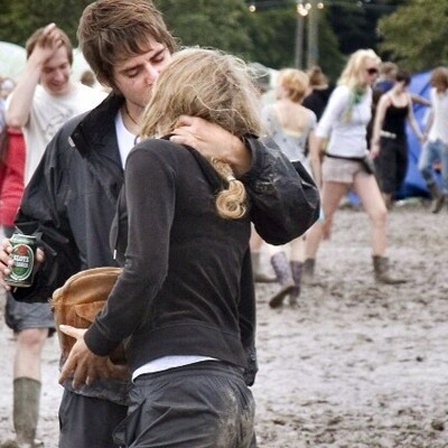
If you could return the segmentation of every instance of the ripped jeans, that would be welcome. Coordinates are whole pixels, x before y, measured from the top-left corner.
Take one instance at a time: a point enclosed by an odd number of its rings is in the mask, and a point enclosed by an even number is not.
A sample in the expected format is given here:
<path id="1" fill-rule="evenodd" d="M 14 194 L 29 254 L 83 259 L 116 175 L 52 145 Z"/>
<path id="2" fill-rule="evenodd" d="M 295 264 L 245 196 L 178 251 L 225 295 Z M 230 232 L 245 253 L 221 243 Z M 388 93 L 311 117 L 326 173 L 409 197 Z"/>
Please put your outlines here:
<path id="1" fill-rule="evenodd" d="M 436 183 L 433 170 L 433 166 L 434 162 L 440 161 L 441 167 L 442 185 L 442 189 L 445 194 L 448 194 L 448 145 L 438 138 L 436 141 L 427 141 L 424 145 L 419 159 L 418 168 L 424 179 L 428 185 Z"/>

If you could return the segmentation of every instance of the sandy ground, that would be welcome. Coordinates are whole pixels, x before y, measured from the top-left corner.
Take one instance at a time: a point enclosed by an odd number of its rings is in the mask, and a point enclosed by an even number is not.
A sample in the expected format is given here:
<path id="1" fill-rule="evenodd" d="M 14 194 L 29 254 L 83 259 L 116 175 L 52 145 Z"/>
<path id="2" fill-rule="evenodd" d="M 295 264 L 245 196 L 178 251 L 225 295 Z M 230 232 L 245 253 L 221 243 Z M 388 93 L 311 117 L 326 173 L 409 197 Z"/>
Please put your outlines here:
<path id="1" fill-rule="evenodd" d="M 376 285 L 373 281 L 369 247 L 368 220 L 364 213 L 351 209 L 340 210 L 336 216 L 332 239 L 322 244 L 316 269 L 324 285 L 304 289 L 297 310 L 286 306 L 278 310 L 271 310 L 266 303 L 275 285 L 258 285 L 258 339 L 260 370 L 253 390 L 257 404 L 256 424 L 260 448 L 336 447 L 341 448 L 448 448 L 448 281 L 447 277 L 448 247 L 447 209 L 436 215 L 429 214 L 426 203 L 397 207 L 390 215 L 390 241 L 388 250 L 394 274 L 409 278 L 408 284 L 397 286 Z M 39 437 L 45 441 L 46 448 L 57 448 L 57 411 L 61 390 L 57 383 L 58 342 L 54 339 L 48 341 L 44 354 L 42 411 L 39 427 Z M 0 440 L 11 436 L 11 371 L 14 343 L 2 320 L 0 324 L 0 368 L 2 380 L 0 387 Z"/>

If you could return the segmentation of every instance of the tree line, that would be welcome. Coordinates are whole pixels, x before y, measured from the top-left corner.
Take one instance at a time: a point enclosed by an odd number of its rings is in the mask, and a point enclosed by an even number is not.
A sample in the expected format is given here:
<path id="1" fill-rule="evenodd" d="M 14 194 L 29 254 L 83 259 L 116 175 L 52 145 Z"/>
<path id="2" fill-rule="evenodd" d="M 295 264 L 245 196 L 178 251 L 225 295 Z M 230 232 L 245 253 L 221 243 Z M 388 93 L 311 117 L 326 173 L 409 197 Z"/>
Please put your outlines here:
<path id="1" fill-rule="evenodd" d="M 374 48 L 383 59 L 392 60 L 410 71 L 417 71 L 448 64 L 448 48 L 445 44 L 448 40 L 448 2 L 444 0 L 373 0 L 361 2 L 352 0 L 324 0 L 324 8 L 319 11 L 318 37 L 319 63 L 327 74 L 334 78 L 338 75 L 347 55 L 359 48 Z M 199 45 L 215 47 L 238 55 L 249 61 L 256 61 L 273 68 L 280 68 L 294 65 L 297 22 L 296 1 L 258 2 L 239 0 L 153 0 L 163 14 L 169 28 L 178 39 L 180 45 Z M 82 11 L 93 0 L 0 0 L 0 40 L 14 43 L 24 46 L 27 38 L 37 28 L 54 21 L 68 34 L 76 46 L 76 31 Z M 254 12 L 249 12 L 249 3 L 261 6 Z M 275 5 L 264 8 L 263 3 Z M 306 52 L 306 28 L 304 51 Z"/>

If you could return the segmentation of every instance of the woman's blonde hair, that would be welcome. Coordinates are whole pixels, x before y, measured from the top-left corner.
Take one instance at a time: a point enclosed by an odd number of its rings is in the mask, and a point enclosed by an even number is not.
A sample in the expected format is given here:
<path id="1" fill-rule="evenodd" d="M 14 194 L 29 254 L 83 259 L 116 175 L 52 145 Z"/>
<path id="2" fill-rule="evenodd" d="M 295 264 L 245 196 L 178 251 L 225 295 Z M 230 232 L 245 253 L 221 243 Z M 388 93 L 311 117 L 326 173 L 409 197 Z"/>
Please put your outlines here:
<path id="1" fill-rule="evenodd" d="M 296 102 L 301 102 L 307 92 L 309 85 L 309 79 L 308 75 L 304 72 L 300 70 L 291 68 L 287 68 L 280 70 L 278 76 L 277 83 L 283 87 L 287 92 L 288 97 L 291 101 Z"/>
<path id="2" fill-rule="evenodd" d="M 256 88 L 250 75 L 250 70 L 242 60 L 217 50 L 196 48 L 188 48 L 175 53 L 170 64 L 160 75 L 153 88 L 151 99 L 144 112 L 140 134 L 144 137 L 151 137 L 167 135 L 175 128 L 179 116 L 188 115 L 202 118 L 212 123 L 217 124 L 239 138 L 249 135 L 257 136 L 261 134 L 260 105 Z M 231 167 L 221 160 L 210 158 L 209 161 L 224 180 L 227 187 L 219 192 L 216 199 L 216 205 L 219 215 L 226 218 L 239 219 L 246 213 L 246 192 L 243 184 L 235 178 Z"/>
<path id="3" fill-rule="evenodd" d="M 380 64 L 381 60 L 377 54 L 371 49 L 361 49 L 354 52 L 350 57 L 338 81 L 338 85 L 345 85 L 351 89 L 361 88 L 365 88 L 365 71 L 368 67 L 368 61 L 372 59 L 375 63 Z"/>

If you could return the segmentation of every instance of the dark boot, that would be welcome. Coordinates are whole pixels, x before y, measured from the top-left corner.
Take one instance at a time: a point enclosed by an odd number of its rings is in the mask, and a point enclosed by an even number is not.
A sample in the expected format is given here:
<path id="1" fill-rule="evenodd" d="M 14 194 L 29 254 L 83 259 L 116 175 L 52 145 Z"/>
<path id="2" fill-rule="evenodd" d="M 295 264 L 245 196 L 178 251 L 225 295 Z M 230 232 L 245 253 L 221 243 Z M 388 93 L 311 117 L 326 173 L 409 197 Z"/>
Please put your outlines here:
<path id="1" fill-rule="evenodd" d="M 309 258 L 304 261 L 303 265 L 302 274 L 302 283 L 305 284 L 311 284 L 313 283 L 315 268 L 315 259 L 314 259 Z"/>
<path id="2" fill-rule="evenodd" d="M 302 274 L 303 268 L 303 263 L 296 261 L 291 261 L 290 264 L 292 275 L 295 285 L 295 289 L 290 293 L 289 302 L 291 306 L 297 305 L 297 299 L 299 298 L 301 291 Z"/>
<path id="3" fill-rule="evenodd" d="M 374 276 L 376 282 L 386 284 L 399 284 L 406 283 L 408 280 L 391 278 L 389 275 L 389 267 L 388 258 L 380 256 L 373 256 Z"/>
<path id="4" fill-rule="evenodd" d="M 270 275 L 266 272 L 264 272 L 262 268 L 261 257 L 261 253 L 257 251 L 253 251 L 255 252 L 251 252 L 251 257 L 253 276 L 254 282 L 261 283 L 272 283 L 277 281 L 276 277 Z"/>
<path id="5" fill-rule="evenodd" d="M 430 183 L 432 184 L 428 184 L 428 188 L 431 194 L 432 199 L 430 212 L 435 214 L 440 212 L 444 204 L 446 196 L 441 192 L 440 191 L 435 183 Z"/>
<path id="6" fill-rule="evenodd" d="M 34 379 L 26 377 L 21 377 L 14 380 L 13 389 L 13 394 L 14 398 L 13 405 L 13 422 L 16 435 L 16 440 L 19 447 L 37 447 L 39 442 L 35 440 L 39 414 L 39 410 L 41 389 L 41 383 Z"/>
<path id="7" fill-rule="evenodd" d="M 272 297 L 269 302 L 269 306 L 273 308 L 281 306 L 285 297 L 294 291 L 296 285 L 292 276 L 291 268 L 285 252 L 279 252 L 281 253 L 274 254 L 271 258 L 271 262 L 274 269 L 275 275 L 276 273 L 278 283 L 281 285 L 281 289 L 276 293 Z"/>

